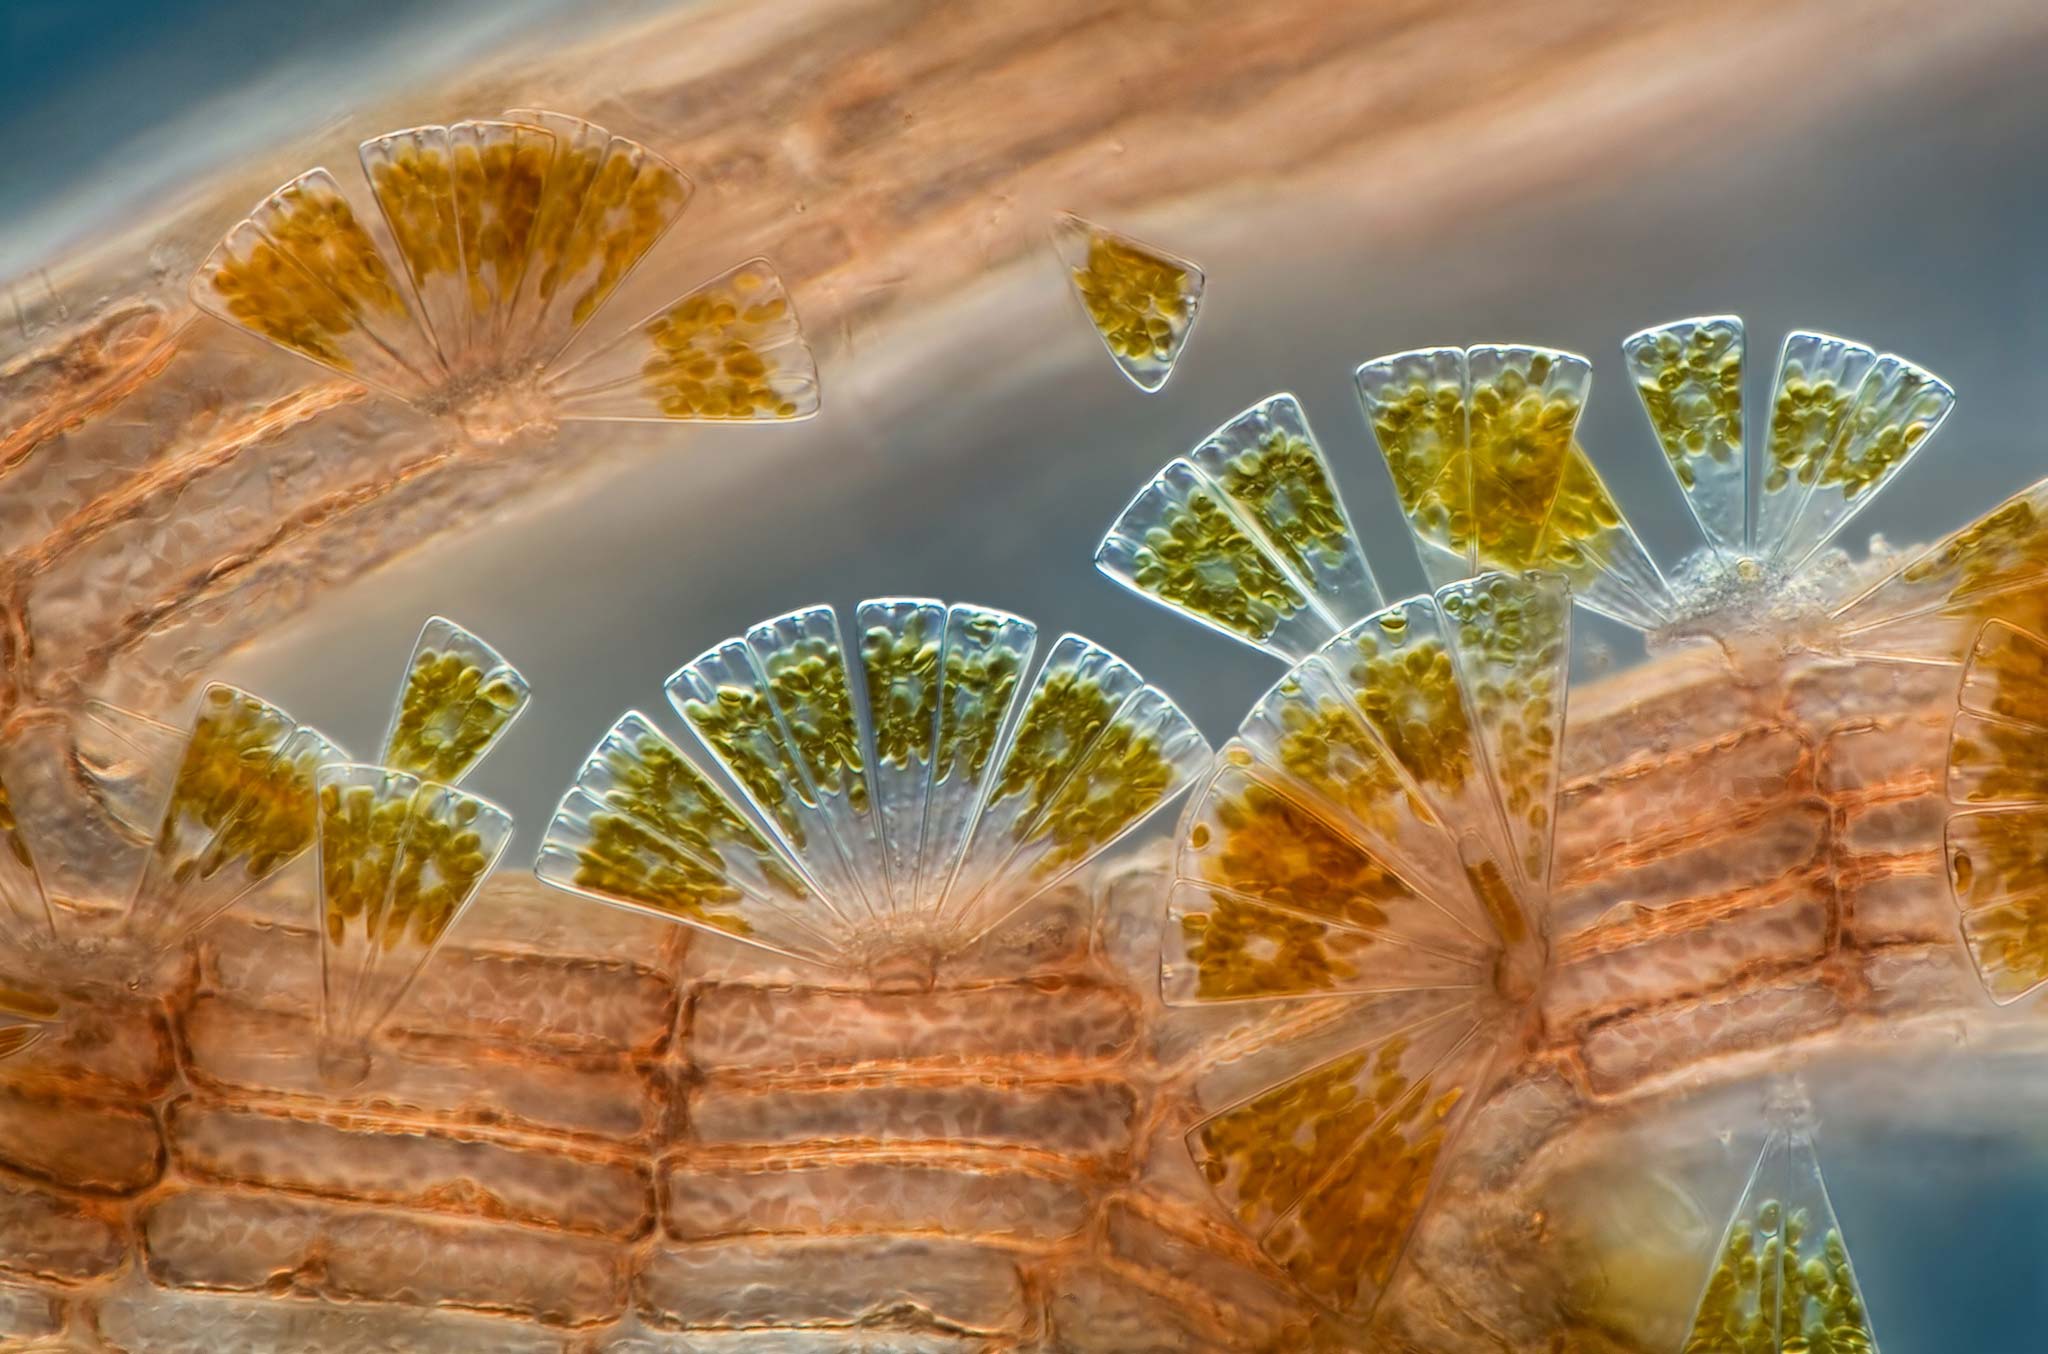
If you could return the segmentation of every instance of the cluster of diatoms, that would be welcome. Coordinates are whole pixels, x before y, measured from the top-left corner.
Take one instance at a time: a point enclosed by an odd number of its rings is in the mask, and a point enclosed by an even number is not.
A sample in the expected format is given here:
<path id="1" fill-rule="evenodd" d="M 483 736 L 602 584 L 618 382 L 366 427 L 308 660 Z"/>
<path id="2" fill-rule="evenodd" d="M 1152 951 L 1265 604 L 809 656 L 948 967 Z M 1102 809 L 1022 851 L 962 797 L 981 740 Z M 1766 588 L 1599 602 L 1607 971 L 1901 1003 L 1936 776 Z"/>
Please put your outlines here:
<path id="1" fill-rule="evenodd" d="M 858 681 L 833 612 L 817 607 L 767 621 L 688 664 L 668 682 L 669 700 L 763 818 L 765 836 L 638 713 L 625 715 L 587 760 L 547 831 L 537 868 L 542 880 L 622 906 L 644 909 L 832 966 L 864 968 L 919 954 L 921 963 L 941 960 L 1134 826 L 1187 785 L 1208 751 L 1184 715 L 1109 653 L 1072 635 L 1061 639 L 1024 695 L 1036 630 L 1004 613 L 915 599 L 874 599 L 859 608 Z"/>
<path id="2" fill-rule="evenodd" d="M 354 763 L 346 752 L 275 705 L 223 684 L 206 687 L 166 789 L 160 822 L 119 927 L 119 938 L 138 947 L 133 959 L 145 971 L 159 949 L 180 943 L 311 848 L 317 852 L 319 954 L 323 1032 L 361 1050 L 492 868 L 509 838 L 512 821 L 503 811 L 454 787 L 527 702 L 526 683 L 485 644 L 444 619 L 429 620 L 412 654 L 380 763 Z M 165 750 L 164 744 L 135 741 L 141 722 L 117 732 L 135 763 L 149 763 Z M 67 916 L 55 939 L 66 944 L 75 921 Z"/>
<path id="3" fill-rule="evenodd" d="M 1358 997 L 1351 1052 L 1304 1069 L 1278 1049 L 1241 1054 L 1235 1075 L 1270 1052 L 1278 1064 L 1267 1089 L 1211 1112 L 1188 1137 L 1208 1179 L 1270 1257 L 1335 1308 L 1370 1311 L 1397 1265 L 1466 1105 L 1490 1092 L 1486 1069 L 1527 1024 L 1547 952 L 1551 836 L 1558 805 L 1572 599 L 1648 631 L 1670 623 L 1674 598 L 1576 439 L 1591 367 L 1573 355 L 1513 345 L 1400 353 L 1359 367 L 1358 390 L 1427 574 L 1449 584 L 1430 597 L 1377 611 L 1369 576 L 1345 563 L 1357 546 L 1318 449 L 1306 439 L 1275 501 L 1318 506 L 1323 533 L 1268 518 L 1264 454 L 1295 444 L 1246 437 L 1253 417 L 1293 402 L 1276 395 L 1161 472 L 1111 527 L 1096 558 L 1103 571 L 1144 595 L 1296 663 L 1248 716 L 1188 816 L 1169 907 L 1163 978 L 1168 1001 L 1241 1002 L 1321 995 Z M 1953 402 L 1946 385 L 1905 361 L 1822 335 L 1797 333 L 1780 364 L 1762 513 L 1777 577 L 1791 577 L 1925 441 Z M 1623 348 L 1652 430 L 1724 573 L 1747 559 L 1742 323 L 1712 316 L 1638 333 Z M 2048 573 L 2039 491 L 2030 493 L 1887 582 L 1832 607 L 1842 634 L 1922 656 L 1953 658 L 1956 629 L 1999 608 L 1983 592 L 2014 593 Z M 2048 953 L 2048 914 L 2037 918 L 2016 877 L 2043 866 L 2018 824 L 1984 821 L 1950 851 L 1960 893 L 1975 882 L 1974 947 L 2026 981 L 2024 952 Z M 2048 820 L 2048 781 L 2025 770 L 2048 745 L 2048 719 L 2039 729 L 1973 729 L 1955 743 L 1972 791 L 1958 800 L 2025 801 Z M 1845 1254 L 1799 1260 L 1799 1299 L 1820 1312 L 1787 1349 L 1868 1350 Z M 1338 1049 L 1343 1015 L 1303 1019 L 1305 1048 Z M 1980 681 L 2016 694 L 2026 682 L 2009 654 Z"/>
<path id="4" fill-rule="evenodd" d="M 273 754 L 291 727 L 279 721 L 279 712 L 226 686 L 208 687 L 173 787 L 155 852 L 171 860 L 171 880 L 181 885 L 205 879 L 233 865 L 254 882 L 303 852 L 311 844 L 314 788 L 310 767 Z M 192 852 L 194 839 L 203 835 L 204 849 Z"/>

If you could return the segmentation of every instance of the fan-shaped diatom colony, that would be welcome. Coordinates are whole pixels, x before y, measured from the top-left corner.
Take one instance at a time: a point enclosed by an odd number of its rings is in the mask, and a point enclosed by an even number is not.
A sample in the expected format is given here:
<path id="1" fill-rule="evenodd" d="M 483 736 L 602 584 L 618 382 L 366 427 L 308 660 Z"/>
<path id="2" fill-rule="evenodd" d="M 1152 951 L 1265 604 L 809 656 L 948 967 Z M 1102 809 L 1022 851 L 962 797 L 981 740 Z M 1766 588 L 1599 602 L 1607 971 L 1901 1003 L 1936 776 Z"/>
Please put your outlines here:
<path id="1" fill-rule="evenodd" d="M 499 119 L 395 131 L 362 143 L 359 157 L 383 222 L 359 218 L 332 174 L 314 168 L 278 190 L 224 238 L 193 280 L 198 305 L 299 355 L 430 410 L 469 413 L 472 426 L 494 426 L 534 404 L 549 418 L 609 420 L 795 419 L 817 412 L 817 373 L 780 279 L 764 259 L 741 263 L 579 359 L 557 366 L 565 349 L 687 207 L 694 188 L 677 168 L 645 147 L 577 118 L 519 109 Z"/>
<path id="2" fill-rule="evenodd" d="M 775 618 L 701 656 L 668 679 L 669 700 L 748 799 L 775 842 L 640 713 L 627 713 L 593 752 L 548 829 L 537 868 L 542 880 L 608 902 L 671 917 L 800 958 L 929 983 L 935 962 L 975 941 L 1185 790 L 1210 756 L 1207 743 L 1172 702 L 1109 652 L 1074 634 L 1059 638 L 1026 693 L 1038 633 L 1029 621 L 984 608 L 911 599 L 876 599 L 856 609 L 860 684 L 855 685 L 836 616 L 824 607 Z"/>
<path id="3" fill-rule="evenodd" d="M 536 614 L 516 650 L 538 692 L 489 643 L 435 616 L 418 632 L 374 756 L 365 759 L 211 665 L 264 618 L 232 617 L 237 570 L 286 612 L 433 533 L 451 534 L 586 454 L 574 423 L 789 422 L 821 412 L 814 332 L 845 407 L 883 456 L 897 430 L 876 381 L 837 382 L 868 292 L 854 267 L 919 206 L 879 181 L 858 190 L 887 226 L 747 236 L 707 265 L 661 262 L 685 214 L 764 191 L 759 150 L 704 139 L 701 159 L 626 93 L 575 117 L 520 111 L 370 136 L 357 174 L 314 169 L 213 225 L 177 275 L 199 317 L 67 412 L 66 447 L 157 423 L 191 431 L 58 527 L 113 540 L 176 470 L 249 461 L 272 499 L 228 487 L 222 517 L 287 540 L 358 513 L 348 543 L 268 556 L 266 543 L 168 566 L 115 629 L 74 644 L 52 616 L 124 567 L 29 560 L 55 579 L 34 615 L 10 613 L 6 670 L 34 692 L 0 735 L 0 1346 L 90 1350 L 465 1349 L 637 1354 L 1573 1350 L 1584 1354 L 1871 1354 L 1898 1329 L 1883 1217 L 1843 1184 L 1854 1145 L 1807 1093 L 1845 1049 L 1946 1055 L 2048 983 L 2048 484 L 2035 485 L 1929 547 L 1852 553 L 1850 526 L 1920 458 L 1954 455 L 1953 390 L 1915 361 L 1799 329 L 1752 364 L 1743 321 L 1728 314 L 1645 328 L 1621 340 L 1618 362 L 1526 343 L 1428 347 L 1350 367 L 1351 409 L 1272 394 L 1200 438 L 1186 435 L 1257 391 L 1163 395 L 1198 316 L 1223 341 L 1248 284 L 1173 212 L 1074 191 L 1215 265 L 1007 195 L 946 207 L 945 231 L 1031 214 L 1030 303 L 1064 308 L 1060 359 L 1143 416 L 1161 461 L 1103 498 L 1061 491 L 1082 524 L 1109 520 L 1093 562 L 1137 595 L 1277 662 L 1218 746 L 1203 737 L 1204 672 L 920 594 L 779 613 L 704 648 L 733 619 L 675 632 L 594 585 L 574 593 L 681 664 L 660 683 L 666 707 L 577 725 L 552 670 L 528 651 L 555 621 L 489 566 L 477 595 Z M 1698 532 L 1663 565 L 1623 506 L 1628 450 L 1594 444 L 1594 370 L 1611 371 L 1648 419 L 1640 464 L 1666 468 Z M 815 166 L 899 111 L 871 94 L 777 127 L 787 153 Z M 783 584 L 784 538 L 673 524 L 674 545 Z M 272 366 L 247 391 L 176 405 L 196 344 Z M 539 809 L 475 793 L 558 719 Z M 579 651 L 575 680 L 652 690 L 661 672 L 625 643 Z M 759 482 L 768 497 L 874 511 L 821 464 Z M 1002 321 L 952 355 L 984 373 L 1030 350 Z M 1404 565 L 1362 528 L 1399 516 L 1427 591 L 1393 584 Z M 1600 676 L 1601 635 L 1636 631 L 1647 657 Z M 660 569 L 622 494 L 593 510 Z M 926 357 L 904 368 L 943 405 L 959 374 Z M 759 247 L 748 259 L 622 328 L 627 313 Z"/>

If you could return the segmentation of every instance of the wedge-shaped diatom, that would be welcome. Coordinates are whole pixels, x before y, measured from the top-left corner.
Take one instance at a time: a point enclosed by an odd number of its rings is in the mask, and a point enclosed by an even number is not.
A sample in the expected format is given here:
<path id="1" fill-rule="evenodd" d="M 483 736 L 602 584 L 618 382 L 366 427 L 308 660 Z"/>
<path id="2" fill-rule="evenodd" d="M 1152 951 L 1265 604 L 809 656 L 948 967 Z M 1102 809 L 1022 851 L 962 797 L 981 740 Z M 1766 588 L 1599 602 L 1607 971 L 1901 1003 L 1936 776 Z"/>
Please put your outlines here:
<path id="1" fill-rule="evenodd" d="M 484 756 L 529 702 L 531 691 L 521 674 L 481 639 L 446 618 L 430 618 L 416 641 L 384 741 L 383 765 L 443 783 L 456 784 Z"/>
<path id="2" fill-rule="evenodd" d="M 1843 647 L 1852 653 L 1953 662 L 1969 645 L 1987 620 L 1998 617 L 2034 633 L 2048 633 L 2048 480 L 2018 493 L 1921 554 L 1837 610 Z"/>
<path id="3" fill-rule="evenodd" d="M 1774 396 L 1758 505 L 1757 544 L 1787 570 L 1795 570 L 1863 509 L 1916 453 L 1953 407 L 1954 393 L 1944 382 L 1904 359 L 1826 335 L 1798 332 L 1786 338 Z"/>
<path id="4" fill-rule="evenodd" d="M 1359 621 L 1293 668 L 1248 714 L 1186 814 L 1162 940 L 1162 990 L 1173 1004 L 1314 1000 L 1283 1039 L 1244 1054 L 1203 1098 L 1221 1101 L 1188 1135 L 1195 1161 L 1223 1203 L 1273 1259 L 1322 1302 L 1345 1311 L 1370 1310 L 1391 1281 L 1438 1171 L 1502 1050 L 1522 1034 L 1544 953 L 1552 832 L 1565 707 L 1571 602 L 1557 575 L 1494 573 L 1396 604 Z"/>
<path id="5" fill-rule="evenodd" d="M 446 933 L 470 903 L 511 838 L 511 816 L 487 801 L 395 768 L 337 762 L 319 769 L 317 789 L 317 852 L 321 917 L 322 1037 L 325 1056 L 344 1061 L 365 1057 L 368 1040 L 396 1005 Z"/>
<path id="6" fill-rule="evenodd" d="M 1210 757 L 1200 734 L 1174 704 L 1107 651 L 1077 636 L 1062 636 L 1026 690 L 1037 632 L 1028 622 L 991 609 L 916 599 L 873 599 L 855 610 L 858 640 L 849 647 L 832 610 L 820 606 L 774 619 L 709 651 L 668 679 L 673 706 L 741 792 L 742 806 L 638 712 L 624 716 L 587 759 L 547 830 L 536 867 L 545 882 L 612 904 L 662 915 L 797 957 L 889 979 L 922 973 L 998 923 L 1180 794 Z"/>
<path id="7" fill-rule="evenodd" d="M 1723 1233 L 1680 1354 L 1877 1354 L 1877 1344 L 1841 1227 L 1825 1189 L 1809 1129 L 1801 1122 L 1790 1121 L 1774 1126 Z"/>
<path id="8" fill-rule="evenodd" d="M 757 258 L 739 265 L 641 322 L 604 348 L 548 380 L 564 416 L 634 420 L 708 419 L 744 421 L 800 419 L 817 412 L 819 399 L 816 365 L 783 282 L 766 260 Z"/>
<path id="9" fill-rule="evenodd" d="M 1950 743 L 1947 774 L 1949 800 L 1961 810 L 1950 817 L 1947 830 L 1948 871 L 1967 947 L 1990 995 L 2001 1004 L 2016 1000 L 2048 981 L 2048 641 L 2002 621 L 1985 624 L 1966 664 Z"/>
<path id="10" fill-rule="evenodd" d="M 1621 350 L 1654 433 L 1696 522 L 1713 549 L 1732 556 L 1745 555 L 1751 548 L 1748 526 L 1749 476 L 1742 403 L 1745 368 L 1745 331 L 1739 316 L 1716 316 L 1683 320 L 1640 331 L 1624 341 Z"/>
<path id="11" fill-rule="evenodd" d="M 1590 364 L 1576 355 L 1535 347 L 1488 345 L 1465 350 L 1427 349 L 1376 359 L 1359 367 L 1355 377 L 1368 420 L 1411 528 L 1426 575 L 1439 585 L 1484 570 L 1550 569 L 1568 578 L 1580 603 L 1642 629 L 1656 628 L 1668 617 L 1666 583 L 1575 437 L 1590 385 Z"/>
<path id="12" fill-rule="evenodd" d="M 1056 218 L 1053 237 L 1056 251 L 1092 325 L 1121 371 L 1145 393 L 1157 392 L 1169 379 L 1195 321 L 1204 285 L 1203 271 L 1191 261 L 1094 224 L 1068 212 Z"/>
<path id="13" fill-rule="evenodd" d="M 313 841 L 315 776 L 321 766 L 344 756 L 332 742 L 277 707 L 227 685 L 206 687 L 125 922 L 131 935 L 168 947 L 202 926 L 311 847 Z"/>
<path id="14" fill-rule="evenodd" d="M 1295 397 L 1278 393 L 1235 417 L 1211 434 L 1187 457 L 1173 461 L 1125 508 L 1096 551 L 1097 568 L 1123 585 L 1209 626 L 1288 660 L 1303 658 L 1352 623 L 1378 608 L 1382 599 L 1321 450 Z"/>
<path id="15" fill-rule="evenodd" d="M 817 375 L 782 283 L 763 260 L 742 264 L 628 331 L 566 378 L 557 360 L 689 204 L 693 185 L 675 166 L 647 147 L 574 117 L 521 109 L 497 119 L 398 130 L 364 141 L 358 153 L 374 211 L 360 211 L 332 174 L 315 168 L 280 189 L 227 234 L 193 279 L 192 294 L 202 308 L 311 360 L 434 412 L 494 414 L 465 421 L 475 429 L 523 426 L 539 393 L 546 417 L 575 419 L 748 420 L 801 418 L 817 408 Z"/>

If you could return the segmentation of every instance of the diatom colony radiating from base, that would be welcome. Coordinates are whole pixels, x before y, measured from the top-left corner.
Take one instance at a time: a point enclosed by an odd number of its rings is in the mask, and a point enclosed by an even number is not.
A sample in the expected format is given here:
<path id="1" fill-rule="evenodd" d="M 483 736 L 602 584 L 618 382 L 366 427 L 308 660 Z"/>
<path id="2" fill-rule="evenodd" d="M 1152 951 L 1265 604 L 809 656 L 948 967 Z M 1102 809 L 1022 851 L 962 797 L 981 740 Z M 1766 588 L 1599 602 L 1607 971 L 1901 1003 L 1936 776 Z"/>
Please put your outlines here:
<path id="1" fill-rule="evenodd" d="M 1787 336 L 1759 409 L 1742 320 L 1720 314 L 1655 326 L 1621 340 L 1619 361 L 1699 534 L 1679 569 L 1661 569 L 1578 438 L 1596 362 L 1528 343 L 1415 348 L 1356 366 L 1360 438 L 1381 456 L 1429 592 L 1390 600 L 1303 399 L 1273 393 L 1166 463 L 1109 522 L 1094 563 L 1112 581 L 1286 666 L 1216 748 L 1175 701 L 1199 674 L 1136 669 L 1101 644 L 980 603 L 890 594 L 838 611 L 804 597 L 731 639 L 679 635 L 661 714 L 627 709 L 561 779 L 554 814 L 528 824 L 462 785 L 513 726 L 546 720 L 548 694 L 471 630 L 436 615 L 420 630 L 375 757 L 362 759 L 259 693 L 213 681 L 171 723 L 93 694 L 15 709 L 0 751 L 0 1346 L 124 1350 L 465 1348 L 635 1354 L 677 1351 L 1589 1350 L 1590 1354 L 1873 1354 L 1886 1298 L 1854 1260 L 1884 1219 L 1839 1215 L 1822 1180 L 1831 1144 L 1803 1077 L 1832 1047 L 1907 1038 L 1968 979 L 1984 1008 L 2013 1005 L 2048 981 L 2048 481 L 1925 549 L 1848 559 L 1843 533 L 1937 437 L 1957 395 L 1918 363 L 1814 330 Z M 529 110 L 372 136 L 350 175 L 307 170 L 225 233 L 190 281 L 209 341 L 270 344 L 310 374 L 246 438 L 366 400 L 405 406 L 444 457 L 516 461 L 573 423 L 783 423 L 832 414 L 792 286 L 765 257 L 738 264 L 624 328 L 609 305 L 702 191 L 662 152 L 573 116 Z M 1043 242 L 1077 339 L 1157 406 L 1224 271 L 1067 212 Z M 1607 1228 L 1601 1195 L 1659 1190 L 1651 1115 L 1716 1097 L 1743 1169 L 1680 1255 Z M 1586 618 L 1640 632 L 1649 658 L 1617 677 L 1573 677 Z M 178 371 L 166 361 L 78 415 L 87 427 Z M 1639 1322 L 1613 1274 L 1684 1288 Z"/>

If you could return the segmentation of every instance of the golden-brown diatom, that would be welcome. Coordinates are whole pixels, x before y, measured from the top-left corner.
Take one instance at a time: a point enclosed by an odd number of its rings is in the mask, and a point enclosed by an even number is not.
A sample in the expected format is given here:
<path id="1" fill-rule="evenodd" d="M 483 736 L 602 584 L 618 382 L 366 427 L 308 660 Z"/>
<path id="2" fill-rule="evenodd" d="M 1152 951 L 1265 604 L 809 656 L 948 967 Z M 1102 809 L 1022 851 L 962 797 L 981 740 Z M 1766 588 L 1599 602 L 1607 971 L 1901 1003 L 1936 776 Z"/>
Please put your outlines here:
<path id="1" fill-rule="evenodd" d="M 1124 375 L 1141 390 L 1153 394 L 1166 383 L 1185 345 L 1197 315 L 1204 284 L 1204 272 L 1191 261 L 1069 214 L 1062 214 L 1054 224 L 1054 245 L 1093 328 Z"/>
<path id="2" fill-rule="evenodd" d="M 519 422 L 533 392 L 557 419 L 794 420 L 817 410 L 817 373 L 789 298 L 770 264 L 757 258 L 730 270 L 580 359 L 561 362 L 583 329 L 688 206 L 693 185 L 674 165 L 644 145 L 561 113 L 519 109 L 500 118 L 400 130 L 363 142 L 359 157 L 377 213 L 359 215 L 332 174 L 316 168 L 277 191 L 225 237 L 193 279 L 192 294 L 202 308 L 309 359 L 429 410 L 462 413 L 477 430 Z"/>
<path id="3" fill-rule="evenodd" d="M 669 700 L 747 799 L 735 804 L 642 714 L 626 714 L 593 751 L 548 828 L 536 867 L 542 880 L 605 902 L 662 915 L 811 961 L 870 973 L 928 973 L 1182 793 L 1210 755 L 1207 743 L 1172 702 L 1109 652 L 1074 634 L 1059 638 L 1027 688 L 1037 628 L 999 610 L 916 599 L 875 599 L 857 607 L 858 659 L 849 653 L 834 612 L 820 606 L 773 619 L 707 652 L 668 679 Z"/>

